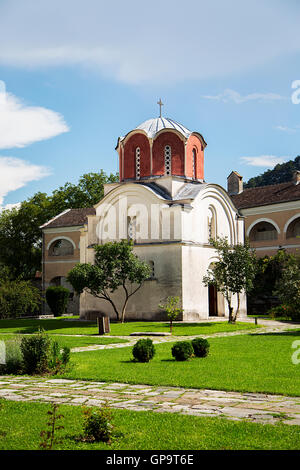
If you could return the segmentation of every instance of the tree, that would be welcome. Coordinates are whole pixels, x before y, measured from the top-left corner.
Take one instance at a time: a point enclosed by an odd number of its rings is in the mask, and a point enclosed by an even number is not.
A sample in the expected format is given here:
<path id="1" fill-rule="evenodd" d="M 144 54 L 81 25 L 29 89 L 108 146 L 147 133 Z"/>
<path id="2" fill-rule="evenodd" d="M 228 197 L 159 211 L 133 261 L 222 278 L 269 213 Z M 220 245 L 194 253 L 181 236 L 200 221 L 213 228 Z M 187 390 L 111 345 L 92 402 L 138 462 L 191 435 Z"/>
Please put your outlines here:
<path id="1" fill-rule="evenodd" d="M 253 286 L 253 281 L 256 270 L 256 258 L 254 252 L 250 248 L 248 241 L 244 244 L 229 245 L 227 238 L 222 238 L 218 237 L 217 239 L 210 239 L 210 243 L 217 251 L 219 261 L 214 264 L 213 268 L 208 270 L 206 275 L 203 279 L 204 285 L 214 284 L 218 290 L 224 295 L 228 306 L 229 314 L 229 323 L 235 323 L 240 305 L 240 294 L 244 291 L 248 292 Z M 237 295 L 237 307 L 234 315 L 233 312 L 232 299 L 233 295 Z"/>
<path id="2" fill-rule="evenodd" d="M 172 335 L 172 330 L 173 322 L 183 311 L 178 305 L 179 301 L 179 297 L 173 297 L 171 296 L 167 298 L 167 303 L 164 305 L 159 305 L 159 307 L 167 312 L 167 315 L 170 321 L 170 332 Z"/>
<path id="3" fill-rule="evenodd" d="M 0 280 L 0 318 L 14 318 L 18 316 L 35 313 L 41 307 L 41 296 L 39 290 L 31 284 L 31 282 L 20 279 L 12 280 L 10 279 L 6 269 L 1 269 Z"/>
<path id="4" fill-rule="evenodd" d="M 300 170 L 300 156 L 297 156 L 295 159 L 281 164 L 277 164 L 273 169 L 269 169 L 260 175 L 256 176 L 257 177 L 250 178 L 248 182 L 244 184 L 244 188 L 251 188 L 261 186 L 271 185 L 291 181 L 294 171 Z"/>
<path id="5" fill-rule="evenodd" d="M 77 185 L 68 183 L 56 190 L 49 196 L 45 193 L 38 192 L 32 197 L 27 200 L 22 202 L 19 209 L 5 210 L 0 213 L 0 262 L 9 267 L 12 274 L 16 279 L 20 276 L 26 279 L 32 278 L 37 270 L 41 270 L 42 242 L 42 233 L 40 226 L 63 211 L 70 208 L 76 208 L 91 207 L 101 200 L 103 196 L 103 184 L 118 181 L 118 175 L 107 175 L 102 170 L 98 173 L 89 173 L 82 176 Z"/>
<path id="6" fill-rule="evenodd" d="M 287 265 L 283 271 L 281 278 L 277 281 L 275 290 L 274 292 L 278 297 L 281 302 L 290 308 L 290 313 L 293 321 L 299 321 L 300 317 L 300 270 L 299 266 L 295 263 L 292 262 Z"/>
<path id="7" fill-rule="evenodd" d="M 257 260 L 257 267 L 255 277 L 253 281 L 253 287 L 248 298 L 248 308 L 251 313 L 259 311 L 261 307 L 261 313 L 265 313 L 265 311 L 272 307 L 276 301 L 275 294 L 275 289 L 276 285 L 281 279 L 285 268 L 289 265 L 300 263 L 294 255 L 287 253 L 285 249 L 279 249 L 275 255 L 271 256 L 265 256 Z"/>
<path id="8" fill-rule="evenodd" d="M 126 309 L 130 297 L 134 295 L 140 288 L 145 280 L 149 278 L 151 274 L 151 268 L 147 263 L 140 260 L 133 252 L 133 241 L 123 240 L 119 242 L 111 242 L 101 245 L 94 246 L 95 254 L 95 264 L 77 264 L 69 273 L 67 278 L 70 283 L 78 294 L 80 294 L 85 291 L 100 299 L 108 301 L 111 305 L 116 315 L 118 321 L 124 322 Z M 118 288 L 122 288 L 124 295 L 124 302 L 119 310 L 112 295 Z"/>

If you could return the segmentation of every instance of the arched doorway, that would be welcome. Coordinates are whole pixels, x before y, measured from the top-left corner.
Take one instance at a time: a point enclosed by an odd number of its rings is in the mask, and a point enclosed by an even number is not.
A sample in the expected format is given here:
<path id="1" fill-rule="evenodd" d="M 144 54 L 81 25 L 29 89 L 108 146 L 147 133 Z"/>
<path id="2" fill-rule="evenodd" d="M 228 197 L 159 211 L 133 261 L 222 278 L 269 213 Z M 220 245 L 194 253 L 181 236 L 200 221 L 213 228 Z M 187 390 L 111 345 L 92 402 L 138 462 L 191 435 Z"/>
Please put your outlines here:
<path id="1" fill-rule="evenodd" d="M 209 316 L 218 316 L 218 294 L 216 286 L 213 284 L 209 284 L 208 288 L 209 304 Z"/>
<path id="2" fill-rule="evenodd" d="M 213 317 L 218 316 L 222 317 L 225 316 L 225 300 L 223 294 L 217 290 L 217 287 L 212 283 L 211 282 L 208 286 L 208 313 L 209 317 Z M 214 266 L 215 262 L 213 262 L 209 265 L 209 269 L 212 270 Z"/>

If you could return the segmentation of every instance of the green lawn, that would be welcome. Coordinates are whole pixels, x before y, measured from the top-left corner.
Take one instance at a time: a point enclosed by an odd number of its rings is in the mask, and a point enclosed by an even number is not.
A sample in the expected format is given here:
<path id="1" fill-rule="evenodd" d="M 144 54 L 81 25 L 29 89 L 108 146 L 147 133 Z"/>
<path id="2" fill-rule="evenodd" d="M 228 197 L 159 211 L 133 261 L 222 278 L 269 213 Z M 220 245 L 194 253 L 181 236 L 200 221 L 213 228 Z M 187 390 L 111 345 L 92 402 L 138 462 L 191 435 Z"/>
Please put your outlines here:
<path id="1" fill-rule="evenodd" d="M 127 340 L 110 337 L 82 337 L 78 336 L 78 337 L 67 336 L 53 335 L 49 335 L 52 339 L 58 342 L 61 347 L 67 346 L 67 347 L 71 348 L 89 346 L 94 344 L 101 345 L 120 343 L 128 342 Z M 0 334 L 0 340 L 7 340 L 15 338 L 22 336 L 20 335 L 6 333 L 8 334 Z"/>
<path id="2" fill-rule="evenodd" d="M 36 333 L 40 327 L 49 333 L 53 334 L 86 335 L 98 335 L 98 330 L 95 322 L 84 322 L 68 320 L 62 318 L 44 319 L 38 320 L 32 319 L 4 320 L 0 320 L 0 334 L 7 333 Z M 210 334 L 220 332 L 226 332 L 247 329 L 251 329 L 255 328 L 254 323 L 245 323 L 239 322 L 235 325 L 228 324 L 227 322 L 216 322 L 214 323 L 209 322 L 205 323 L 174 323 L 173 335 L 193 335 Z M 144 331 L 169 332 L 169 323 L 153 322 L 128 322 L 123 324 L 117 323 L 111 323 L 111 335 L 128 335 L 133 332 Z"/>
<path id="3" fill-rule="evenodd" d="M 82 432 L 82 407 L 63 405 L 58 409 L 65 417 L 58 423 L 64 425 L 64 429 L 57 432 L 57 436 L 62 438 L 61 444 L 56 445 L 55 449 L 64 450 L 187 450 L 238 449 L 261 450 L 279 449 L 300 450 L 300 432 L 298 426 L 290 426 L 281 424 L 273 425 L 230 421 L 223 418 L 206 418 L 175 414 L 147 412 L 136 412 L 124 410 L 113 410 L 113 421 L 116 427 L 116 431 L 123 434 L 110 445 L 99 443 L 89 443 L 78 440 Z M 13 402 L 0 400 L 0 450 L 39 450 L 40 432 L 47 429 L 49 404 Z"/>
<path id="4" fill-rule="evenodd" d="M 131 348 L 127 348 L 77 353 L 72 354 L 73 369 L 63 376 L 67 378 L 158 385 L 163 385 L 256 392 L 265 392 L 300 396 L 300 365 L 292 365 L 291 356 L 294 351 L 291 346 L 293 341 L 299 339 L 300 330 L 293 332 L 288 332 L 276 334 L 246 335 L 210 339 L 211 349 L 208 358 L 194 358 L 187 362 L 175 362 L 171 355 L 171 344 L 165 343 L 156 346 L 156 355 L 150 363 L 137 363 L 131 362 Z"/>
<path id="5" fill-rule="evenodd" d="M 227 322 L 217 322 L 195 323 L 186 323 L 178 322 L 173 324 L 173 335 L 183 336 L 207 334 L 211 334 L 221 332 L 228 332 L 240 330 L 257 328 L 253 321 L 253 323 L 238 322 L 234 325 Z M 111 335 L 129 335 L 134 332 L 169 332 L 170 330 L 169 323 L 157 322 L 129 322 L 124 324 L 116 323 L 111 324 Z"/>
<path id="6" fill-rule="evenodd" d="M 56 318 L 54 319 L 18 319 L 0 320 L 0 334 L 5 333 L 36 333 L 41 328 L 42 328 L 49 333 L 60 334 L 79 335 L 95 335 L 99 333 L 95 322 L 84 322 L 68 320 L 61 318 Z"/>

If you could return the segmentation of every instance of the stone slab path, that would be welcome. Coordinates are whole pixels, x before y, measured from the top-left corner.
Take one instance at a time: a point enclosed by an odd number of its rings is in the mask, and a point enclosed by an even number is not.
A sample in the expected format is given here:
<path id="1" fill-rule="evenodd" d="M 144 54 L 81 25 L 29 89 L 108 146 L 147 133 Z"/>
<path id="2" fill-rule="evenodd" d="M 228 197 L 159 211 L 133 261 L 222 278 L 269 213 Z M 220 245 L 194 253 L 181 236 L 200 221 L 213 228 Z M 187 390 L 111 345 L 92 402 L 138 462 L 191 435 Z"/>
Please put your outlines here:
<path id="1" fill-rule="evenodd" d="M 132 385 L 124 383 L 114 383 L 45 378 L 22 376 L 0 376 L 0 397 L 7 400 L 31 402 L 44 402 L 66 404 L 76 406 L 80 405 L 101 407 L 105 402 L 111 407 L 137 411 L 144 411 L 177 413 L 198 416 L 222 417 L 233 420 L 242 420 L 260 423 L 276 424 L 280 422 L 290 425 L 300 425 L 300 397 L 290 397 L 278 395 L 272 395 L 257 393 L 243 393 L 226 391 L 141 385 Z"/>
<path id="2" fill-rule="evenodd" d="M 217 333 L 186 336 L 164 336 L 160 337 L 154 336 L 141 336 L 137 337 L 129 336 L 112 336 L 115 338 L 126 339 L 127 343 L 116 343 L 104 345 L 100 345 L 94 344 L 89 346 L 77 347 L 71 349 L 72 352 L 79 352 L 119 348 L 128 347 L 132 347 L 139 339 L 146 338 L 152 339 L 154 344 L 158 344 L 167 342 L 188 341 L 201 336 L 202 338 L 223 337 L 242 335 L 253 334 L 276 333 L 296 329 L 300 329 L 300 324 L 286 324 L 273 321 L 275 322 L 263 323 L 261 327 L 256 329 L 240 330 L 229 332 L 221 332 Z M 108 335 L 104 337 L 111 337 Z M 84 334 L 79 336 L 85 336 Z"/>

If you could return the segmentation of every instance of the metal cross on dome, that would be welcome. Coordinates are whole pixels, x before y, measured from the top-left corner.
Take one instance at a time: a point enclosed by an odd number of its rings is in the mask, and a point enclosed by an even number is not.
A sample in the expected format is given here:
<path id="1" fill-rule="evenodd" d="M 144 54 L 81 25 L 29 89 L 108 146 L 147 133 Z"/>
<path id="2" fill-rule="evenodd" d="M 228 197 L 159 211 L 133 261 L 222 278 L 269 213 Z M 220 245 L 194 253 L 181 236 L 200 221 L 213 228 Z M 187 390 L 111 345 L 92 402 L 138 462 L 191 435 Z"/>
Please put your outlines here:
<path id="1" fill-rule="evenodd" d="M 162 116 L 162 106 L 165 104 L 161 101 L 161 97 L 160 99 L 157 103 L 160 107 L 160 119 Z"/>

